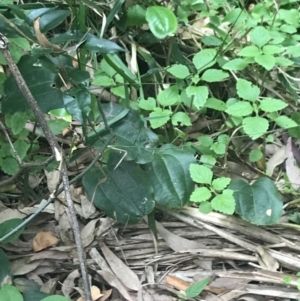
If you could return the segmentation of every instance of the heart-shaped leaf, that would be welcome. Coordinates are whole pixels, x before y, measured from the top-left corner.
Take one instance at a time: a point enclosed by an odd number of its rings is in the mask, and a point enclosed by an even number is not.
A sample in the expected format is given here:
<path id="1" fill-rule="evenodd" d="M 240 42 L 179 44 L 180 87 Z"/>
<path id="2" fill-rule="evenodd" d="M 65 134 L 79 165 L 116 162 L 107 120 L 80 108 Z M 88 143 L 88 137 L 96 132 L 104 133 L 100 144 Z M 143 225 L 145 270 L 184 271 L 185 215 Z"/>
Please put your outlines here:
<path id="1" fill-rule="evenodd" d="M 121 223 L 136 223 L 144 216 L 150 213 L 154 208 L 154 204 L 153 189 L 145 172 L 140 167 L 140 166 L 132 161 L 125 161 L 119 162 L 122 157 L 111 154 L 107 167 L 99 168 L 93 168 L 86 173 L 83 178 L 83 185 L 89 198 L 97 208 L 102 209 L 107 215 Z"/>
<path id="2" fill-rule="evenodd" d="M 176 17 L 172 11 L 168 8 L 163 6 L 151 6 L 147 8 L 146 15 L 146 20 L 148 21 L 149 27 L 154 36 L 158 38 L 159 39 L 163 39 L 168 36 L 173 36 L 177 29 L 178 24 L 177 21 Z"/>
<path id="3" fill-rule="evenodd" d="M 18 67 L 34 97 L 43 113 L 47 113 L 52 110 L 64 107 L 63 100 L 63 92 L 59 89 L 62 83 L 58 75 L 58 71 L 52 63 L 41 60 L 33 56 L 26 55 L 22 57 L 18 65 Z M 2 113 L 7 114 L 28 110 L 28 106 L 13 77 L 11 76 L 4 82 L 4 87 L 5 97 L 2 103 Z"/>
<path id="4" fill-rule="evenodd" d="M 194 184 L 190 176 L 189 169 L 190 164 L 196 162 L 192 154 L 184 151 L 173 145 L 167 145 L 155 152 L 153 161 L 143 166 L 144 170 L 146 170 L 148 175 L 148 182 L 152 183 L 153 187 L 154 187 L 155 201 L 161 205 L 167 207 L 173 207 L 171 208 L 181 207 L 187 203 L 191 194 L 194 189 Z"/>
<path id="5" fill-rule="evenodd" d="M 282 212 L 283 203 L 279 196 L 278 191 L 273 181 L 266 177 L 262 177 L 255 181 L 255 183 L 251 185 L 241 180 L 233 180 L 228 188 L 234 190 L 234 196 L 236 203 L 236 212 L 244 219 L 254 224 L 259 225 L 269 225 L 274 224 L 281 218 Z"/>

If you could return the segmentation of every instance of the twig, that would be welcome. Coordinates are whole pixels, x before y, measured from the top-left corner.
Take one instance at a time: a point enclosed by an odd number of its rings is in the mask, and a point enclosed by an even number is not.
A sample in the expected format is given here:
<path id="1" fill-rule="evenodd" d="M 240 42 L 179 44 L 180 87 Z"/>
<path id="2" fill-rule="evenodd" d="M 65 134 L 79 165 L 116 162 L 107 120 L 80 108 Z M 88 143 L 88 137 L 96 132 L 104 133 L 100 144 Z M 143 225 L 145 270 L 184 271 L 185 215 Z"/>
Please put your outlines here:
<path id="1" fill-rule="evenodd" d="M 53 154 L 55 156 L 56 160 L 61 162 L 62 177 L 68 208 L 68 213 L 71 220 L 71 225 L 74 233 L 75 241 L 77 248 L 80 265 L 83 281 L 84 290 L 85 296 L 85 301 L 92 301 L 90 290 L 90 286 L 89 281 L 86 264 L 85 255 L 80 235 L 78 222 L 73 202 L 71 197 L 68 177 L 67 174 L 67 168 L 62 156 L 59 150 L 59 146 L 45 119 L 43 114 L 28 87 L 16 64 L 14 62 L 10 53 L 8 49 L 8 39 L 0 32 L 0 48 L 6 60 L 11 72 L 14 77 L 19 88 L 31 110 L 32 110 L 38 122 L 41 127 L 50 146 Z"/>

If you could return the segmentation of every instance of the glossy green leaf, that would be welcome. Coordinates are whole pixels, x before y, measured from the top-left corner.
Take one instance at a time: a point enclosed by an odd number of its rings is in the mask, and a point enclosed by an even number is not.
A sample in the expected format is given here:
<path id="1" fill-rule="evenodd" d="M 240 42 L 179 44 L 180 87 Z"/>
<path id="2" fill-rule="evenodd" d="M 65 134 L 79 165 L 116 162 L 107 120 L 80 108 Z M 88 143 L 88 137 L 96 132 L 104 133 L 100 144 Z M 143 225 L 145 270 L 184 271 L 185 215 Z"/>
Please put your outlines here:
<path id="1" fill-rule="evenodd" d="M 24 291 L 23 294 L 24 301 L 40 301 L 49 296 L 49 295 L 45 293 L 38 290 L 30 290 L 28 291 Z M 69 301 L 68 298 L 67 300 Z M 66 301 L 65 299 L 64 301 Z"/>
<path id="2" fill-rule="evenodd" d="M 91 34 L 87 34 L 86 37 L 86 41 L 82 45 L 81 47 L 90 51 L 100 53 L 105 53 L 105 54 L 118 52 L 119 51 L 124 51 L 124 49 L 112 41 L 101 38 L 99 38 Z"/>
<path id="3" fill-rule="evenodd" d="M 25 55 L 22 58 L 18 64 L 19 69 L 39 106 L 43 113 L 47 113 L 52 110 L 64 107 L 63 100 L 63 94 L 60 88 L 62 84 L 57 72 L 55 72 L 55 66 L 53 65 L 49 67 L 43 60 L 40 60 L 33 56 Z M 28 106 L 13 77 L 11 76 L 5 81 L 4 86 L 5 96 L 2 102 L 2 112 L 5 114 L 10 114 L 27 110 Z"/>
<path id="4" fill-rule="evenodd" d="M 84 86 L 82 85 L 67 91 L 64 94 L 64 101 L 65 107 L 70 114 L 78 120 L 84 123 L 85 116 L 88 111 L 89 111 L 91 103 L 91 96 L 89 90 Z"/>
<path id="5" fill-rule="evenodd" d="M 167 37 L 168 36 L 173 36 L 175 33 L 177 29 L 178 25 L 176 17 L 172 11 L 168 8 L 163 6 L 150 6 L 147 8 L 146 15 L 146 19 L 149 25 L 149 27 L 154 36 L 158 38 L 159 39 L 163 39 Z"/>
<path id="6" fill-rule="evenodd" d="M 4 251 L 0 248 L 0 260 L 1 264 L 0 273 L 0 288 L 5 284 L 11 284 L 12 280 L 12 274 L 10 262 Z"/>
<path id="7" fill-rule="evenodd" d="M 10 219 L 0 223 L 0 239 L 2 243 L 7 243 L 17 239 L 22 233 L 24 230 L 24 228 L 22 228 L 13 234 L 9 236 L 9 237 L 2 241 L 3 237 L 9 233 L 13 230 L 23 222 L 23 220 L 21 219 L 13 218 L 15 219 Z"/>
<path id="8" fill-rule="evenodd" d="M 45 33 L 51 30 L 61 24 L 71 13 L 71 11 L 69 10 L 51 10 L 41 15 L 40 20 L 40 28 L 41 32 Z"/>
<path id="9" fill-rule="evenodd" d="M 278 191 L 274 183 L 270 178 L 262 177 L 257 180 L 251 185 L 241 180 L 233 180 L 228 188 L 234 190 L 234 196 L 236 203 L 236 212 L 244 219 L 254 224 L 261 225 L 271 225 L 277 223 L 281 217 L 283 204 Z"/>
<path id="10" fill-rule="evenodd" d="M 194 156 L 190 153 L 184 151 L 173 145 L 166 144 L 154 153 L 154 157 L 153 161 L 143 166 L 147 173 L 148 182 L 153 184 L 154 190 L 154 198 L 157 203 L 163 206 L 174 208 L 179 208 L 187 203 L 194 188 L 194 185 L 189 173 L 189 167 L 191 163 L 195 163 Z"/>
<path id="11" fill-rule="evenodd" d="M 154 133 L 149 129 L 144 126 L 144 123 L 137 112 L 131 109 L 125 116 L 114 123 L 110 126 L 115 136 L 115 140 L 114 147 L 124 151 L 125 156 L 124 160 L 134 160 L 139 163 L 142 164 L 152 161 L 153 157 L 153 149 L 158 139 L 155 133 Z M 108 105 L 103 105 L 103 109 L 108 118 L 108 122 L 111 120 L 112 114 L 117 115 L 125 109 L 122 106 L 114 104 L 106 104 Z M 97 148 L 103 149 L 103 145 L 110 137 L 110 133 L 104 132 L 98 139 L 94 144 L 94 147 L 99 147 Z"/>
<path id="12" fill-rule="evenodd" d="M 145 172 L 140 167 L 140 166 L 132 161 L 120 161 L 122 156 L 111 156 L 107 166 L 101 169 L 95 167 L 89 170 L 83 177 L 83 185 L 90 200 L 96 207 L 104 211 L 107 215 L 121 223 L 125 224 L 138 222 L 142 217 L 150 213 L 154 208 L 154 204 L 153 189 Z"/>
<path id="13" fill-rule="evenodd" d="M 0 290 L 0 300 L 7 301 L 23 301 L 23 298 L 21 294 L 15 286 L 6 284 L 5 285 L 4 284 Z"/>

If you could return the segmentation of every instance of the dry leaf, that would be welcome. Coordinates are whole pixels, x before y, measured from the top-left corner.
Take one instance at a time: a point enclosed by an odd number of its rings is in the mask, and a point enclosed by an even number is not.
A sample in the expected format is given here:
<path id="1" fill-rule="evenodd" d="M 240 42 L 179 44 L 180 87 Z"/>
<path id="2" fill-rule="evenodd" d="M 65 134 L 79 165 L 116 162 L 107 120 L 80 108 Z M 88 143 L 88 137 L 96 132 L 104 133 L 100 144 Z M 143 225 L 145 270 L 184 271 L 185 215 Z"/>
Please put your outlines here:
<path id="1" fill-rule="evenodd" d="M 61 50 L 61 48 L 57 45 L 53 44 L 50 42 L 48 40 L 45 35 L 41 33 L 40 28 L 40 18 L 38 18 L 33 22 L 35 34 L 38 41 L 41 46 L 48 48 L 52 48 L 56 50 Z"/>
<path id="2" fill-rule="evenodd" d="M 286 154 L 287 158 L 286 163 L 286 172 L 289 179 L 293 188 L 296 190 L 298 190 L 300 186 L 300 170 L 294 157 L 292 149 L 292 139 L 290 138 L 289 137 L 287 142 L 286 149 Z"/>
<path id="3" fill-rule="evenodd" d="M 117 276 L 124 284 L 127 288 L 137 291 L 139 290 L 141 285 L 139 279 L 135 273 L 126 265 L 103 243 L 102 242 L 100 246 L 103 254 L 106 260 L 113 271 Z"/>
<path id="4" fill-rule="evenodd" d="M 103 295 L 98 287 L 94 286 L 92 286 L 91 289 L 91 296 L 93 301 L 97 301 L 99 298 L 103 296 Z M 81 296 L 81 297 L 78 298 L 77 301 L 85 301 L 85 298 Z"/>
<path id="5" fill-rule="evenodd" d="M 54 236 L 52 232 L 39 232 L 33 239 L 33 250 L 36 252 L 40 251 L 48 247 L 57 245 L 59 243 L 59 239 L 58 238 Z"/>

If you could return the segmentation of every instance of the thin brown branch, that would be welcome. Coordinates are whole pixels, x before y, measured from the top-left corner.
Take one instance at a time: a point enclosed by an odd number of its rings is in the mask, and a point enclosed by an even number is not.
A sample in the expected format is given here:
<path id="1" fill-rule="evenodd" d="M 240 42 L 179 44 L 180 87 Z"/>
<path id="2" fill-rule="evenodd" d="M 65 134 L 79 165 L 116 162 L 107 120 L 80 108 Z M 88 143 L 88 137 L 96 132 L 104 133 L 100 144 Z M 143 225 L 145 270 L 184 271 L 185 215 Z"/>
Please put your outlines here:
<path id="1" fill-rule="evenodd" d="M 90 290 L 90 286 L 89 281 L 86 264 L 85 255 L 80 235 L 79 226 L 73 202 L 71 196 L 70 191 L 70 187 L 68 178 L 67 173 L 67 168 L 64 161 L 62 156 L 59 150 L 59 146 L 45 119 L 45 118 L 32 94 L 27 85 L 17 66 L 14 62 L 10 53 L 8 49 L 8 39 L 0 32 L 0 48 L 7 62 L 11 72 L 15 79 L 17 84 L 25 99 L 28 105 L 34 114 L 40 126 L 41 127 L 50 146 L 53 154 L 55 156 L 56 160 L 61 162 L 61 168 L 63 184 L 67 202 L 68 206 L 68 213 L 71 220 L 71 224 L 73 230 L 79 258 L 80 265 L 83 281 L 85 296 L 85 301 L 92 301 Z"/>

